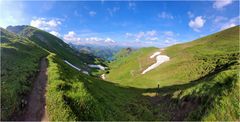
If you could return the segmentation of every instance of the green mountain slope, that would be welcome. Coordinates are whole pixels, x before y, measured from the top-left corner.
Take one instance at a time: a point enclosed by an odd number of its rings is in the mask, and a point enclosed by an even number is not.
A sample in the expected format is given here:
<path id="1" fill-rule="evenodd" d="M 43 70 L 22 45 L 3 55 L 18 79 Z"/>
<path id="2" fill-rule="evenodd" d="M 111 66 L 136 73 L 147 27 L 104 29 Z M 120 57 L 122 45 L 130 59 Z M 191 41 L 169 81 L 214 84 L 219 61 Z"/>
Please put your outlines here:
<path id="1" fill-rule="evenodd" d="M 134 51 L 132 48 L 124 48 L 122 49 L 114 55 L 114 59 L 120 60 L 119 59 L 127 56 Z"/>
<path id="2" fill-rule="evenodd" d="M 195 80 L 208 74 L 212 72 L 217 69 L 222 69 L 220 68 L 229 63 L 230 64 L 238 60 L 239 50 L 239 27 L 235 27 L 206 37 L 204 37 L 199 39 L 188 43 L 180 44 L 169 47 L 162 51 L 156 48 L 144 48 L 139 50 L 124 58 L 115 61 L 110 64 L 110 73 L 106 76 L 108 80 L 125 85 L 135 87 L 143 88 L 156 87 L 159 83 L 161 87 L 162 86 L 167 86 L 175 84 L 183 84 Z M 166 55 L 170 56 L 170 61 L 166 62 L 162 64 L 154 70 L 150 71 L 143 75 L 140 73 L 144 70 L 149 66 L 155 62 L 155 59 L 151 59 L 149 58 L 155 51 L 159 51 Z"/>
<path id="3" fill-rule="evenodd" d="M 22 108 L 21 107 L 25 106 L 24 102 L 26 101 L 25 97 L 28 92 L 31 91 L 31 86 L 36 73 L 38 70 L 38 65 L 41 58 L 47 55 L 47 51 L 46 51 L 28 39 L 14 34 L 2 28 L 1 27 L 0 33 L 1 31 L 1 39 L 0 37 L 1 43 L 1 120 L 5 120 L 9 118 L 12 114 L 20 110 Z"/>
<path id="4" fill-rule="evenodd" d="M 81 68 L 85 70 L 96 70 L 94 69 L 90 69 L 86 64 L 95 64 L 93 63 L 102 64 L 103 60 L 95 57 L 91 55 L 74 52 L 68 45 L 58 38 L 46 32 L 30 26 L 11 26 L 10 28 L 13 33 L 1 28 L 1 67 L 1 120 L 7 120 L 18 119 L 14 117 L 20 116 L 23 109 L 27 103 L 28 95 L 32 89 L 33 82 L 38 71 L 40 59 L 47 56 L 50 52 L 56 54 L 61 61 L 66 60 Z M 76 71 L 76 72 L 81 74 L 81 72 Z M 73 67 L 67 66 L 71 69 Z"/>
<path id="5" fill-rule="evenodd" d="M 237 75 L 239 65 L 238 58 L 238 51 L 234 51 L 229 54 L 223 51 L 216 51 L 218 55 L 212 52 L 208 55 L 206 60 L 204 55 L 200 55 L 207 64 L 202 65 L 198 64 L 201 68 L 206 65 L 215 66 L 213 70 L 210 71 L 206 70 L 207 74 L 198 74 L 199 77 L 181 84 L 174 82 L 165 86 L 161 84 L 160 88 L 152 87 L 150 83 L 129 84 L 124 80 L 133 76 L 131 75 L 126 75 L 124 70 L 130 70 L 135 67 L 140 68 L 139 64 L 135 60 L 142 62 L 141 66 L 146 67 L 153 63 L 154 61 L 147 59 L 151 54 L 159 49 L 151 47 L 153 48 L 143 48 L 137 51 L 132 52 L 129 56 L 120 58 L 112 63 L 110 73 L 108 76 L 112 75 L 112 73 L 116 73 L 115 76 L 120 79 L 107 82 L 102 80 L 80 74 L 64 63 L 55 55 L 51 55 L 48 57 L 49 63 L 48 73 L 56 75 L 49 75 L 49 84 L 47 96 L 47 105 L 48 111 L 52 120 L 237 120 L 239 117 L 239 94 L 237 94 L 239 87 L 239 81 Z M 231 29 L 218 33 L 220 35 L 233 30 L 234 34 L 238 34 L 238 28 L 231 28 Z M 232 40 L 234 44 L 238 39 L 237 36 L 234 36 Z M 164 53 L 165 53 L 172 48 L 170 46 L 169 49 L 167 48 Z M 152 74 L 151 78 L 154 77 L 158 74 Z M 143 85 L 146 88 L 138 88 Z M 180 62 L 188 61 L 186 60 L 180 60 Z M 141 82 L 139 79 L 134 82 Z M 181 57 L 185 53 L 183 50 Z M 133 83 L 136 79 L 131 79 Z M 112 82 L 116 82 L 120 84 L 110 83 Z M 57 74 L 60 72 L 65 75 Z M 202 58 L 198 58 L 193 61 L 198 59 L 201 60 Z M 178 51 L 179 55 L 182 53 Z M 136 74 L 141 72 L 134 72 Z M 196 64 L 200 62 L 195 62 Z M 214 54 L 213 56 L 209 55 Z"/>
<path id="6" fill-rule="evenodd" d="M 100 79 L 91 77 L 87 75 L 79 73 L 78 71 L 67 65 L 57 56 L 53 54 L 48 56 L 49 64 L 48 72 L 49 86 L 47 90 L 47 109 L 51 120 L 59 120 L 63 121 L 76 120 L 114 120 L 150 120 L 154 119 L 148 107 L 149 107 L 147 101 L 143 99 L 141 94 L 144 90 L 137 89 L 131 88 L 125 88 L 109 82 L 104 81 Z"/>
<path id="7" fill-rule="evenodd" d="M 71 48 L 70 46 L 57 37 L 49 33 L 39 29 L 29 26 L 9 26 L 7 29 L 10 31 L 15 32 L 20 35 L 26 37 L 27 37 L 32 41 L 33 41 L 40 46 L 48 50 L 49 51 L 54 53 L 61 57 L 62 59 L 66 60 L 71 63 L 80 68 L 88 71 L 90 70 L 87 66 L 87 64 L 93 64 L 98 60 L 102 60 L 94 56 L 89 54 L 81 53 L 79 53 Z"/>
<path id="8" fill-rule="evenodd" d="M 110 64 L 110 73 L 106 75 L 107 80 L 120 84 L 122 86 L 129 86 L 137 88 L 143 88 L 148 89 L 143 95 L 150 97 L 150 101 L 154 107 L 153 111 L 156 111 L 156 118 L 166 120 L 238 120 L 239 118 L 240 109 L 238 104 L 240 101 L 238 92 L 240 82 L 238 78 L 239 62 L 239 26 L 231 28 L 205 37 L 204 37 L 188 43 L 180 44 L 168 47 L 163 51 L 156 48 L 144 48 L 139 50 L 120 60 L 116 60 Z M 170 61 L 164 63 L 155 69 L 152 70 L 143 75 L 140 73 L 154 62 L 148 58 L 156 51 L 160 51 L 164 54 L 170 56 Z M 160 88 L 156 89 L 159 83 Z M 158 96 L 154 95 L 159 92 Z"/>
<path id="9" fill-rule="evenodd" d="M 239 63 L 239 52 L 238 48 L 239 40 L 239 27 L 235 27 L 188 43 L 176 45 L 167 48 L 162 52 L 170 57 L 170 61 L 163 63 L 157 68 L 141 76 L 142 71 L 156 61 L 148 58 L 159 49 L 154 47 L 144 48 L 125 54 L 110 64 L 110 72 L 106 75 L 107 81 L 81 73 L 64 62 L 64 55 L 73 55 L 78 60 L 82 59 L 75 53 L 72 53 L 65 48 L 61 48 L 61 42 L 53 41 L 52 35 L 40 30 L 34 31 L 37 29 L 27 26 L 27 29 L 14 31 L 20 33 L 16 35 L 1 28 L 1 39 L 2 63 L 1 100 L 2 120 L 9 120 L 14 112 L 21 109 L 22 103 L 22 99 L 31 88 L 31 79 L 27 79 L 36 73 L 39 59 L 47 56 L 48 62 L 48 81 L 46 99 L 47 112 L 50 120 L 72 121 L 83 120 L 187 120 L 239 120 L 239 115 L 240 111 L 239 104 L 239 81 L 238 77 Z M 59 53 L 60 49 L 69 52 L 67 53 Z M 78 66 L 84 66 L 85 62 L 81 61 Z M 74 61 L 73 57 L 67 57 L 69 60 Z M 40 42 L 47 39 L 51 42 Z M 159 83 L 160 88 L 156 88 Z M 55 49 L 54 44 L 58 45 Z M 25 38 L 26 36 L 30 39 Z M 53 52 L 45 51 L 48 50 Z"/>

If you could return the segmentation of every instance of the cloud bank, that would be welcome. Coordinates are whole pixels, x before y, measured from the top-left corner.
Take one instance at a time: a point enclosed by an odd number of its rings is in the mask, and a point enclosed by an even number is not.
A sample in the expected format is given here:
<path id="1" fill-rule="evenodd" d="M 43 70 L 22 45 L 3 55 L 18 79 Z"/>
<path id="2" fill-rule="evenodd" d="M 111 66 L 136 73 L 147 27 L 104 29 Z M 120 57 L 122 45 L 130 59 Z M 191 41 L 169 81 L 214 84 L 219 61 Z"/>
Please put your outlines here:
<path id="1" fill-rule="evenodd" d="M 52 19 L 48 20 L 45 18 L 36 18 L 38 19 L 31 20 L 30 25 L 34 27 L 42 29 L 48 31 L 53 30 L 57 30 L 58 26 L 62 24 L 60 20 L 56 19 Z"/>
<path id="2" fill-rule="evenodd" d="M 69 31 L 68 33 L 63 36 L 63 38 L 66 43 L 70 43 L 78 45 L 90 44 L 101 45 L 110 45 L 108 44 L 112 45 L 116 43 L 117 42 L 112 39 L 108 37 L 107 38 L 95 37 L 90 37 L 80 38 L 78 34 L 77 34 L 73 31 Z"/>

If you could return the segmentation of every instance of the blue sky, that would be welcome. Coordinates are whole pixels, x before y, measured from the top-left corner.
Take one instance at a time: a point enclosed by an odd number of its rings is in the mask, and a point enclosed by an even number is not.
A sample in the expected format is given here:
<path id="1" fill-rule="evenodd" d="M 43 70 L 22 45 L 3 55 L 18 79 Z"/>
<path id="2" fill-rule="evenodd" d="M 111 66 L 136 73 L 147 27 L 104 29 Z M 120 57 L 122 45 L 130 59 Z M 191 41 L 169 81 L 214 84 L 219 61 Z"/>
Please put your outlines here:
<path id="1" fill-rule="evenodd" d="M 67 43 L 82 44 L 111 45 L 134 46 L 151 46 L 164 47 L 175 44 L 194 40 L 198 38 L 239 24 L 239 1 L 226 0 L 216 1 L 168 1 L 153 1 L 149 2 L 145 1 L 93 1 L 89 2 L 77 1 L 68 2 L 58 1 L 42 1 L 38 2 L 30 1 L 10 1 L 0 0 L 0 5 L 1 11 L 0 18 L 0 26 L 5 28 L 9 25 L 31 25 L 49 32 L 61 38 Z"/>

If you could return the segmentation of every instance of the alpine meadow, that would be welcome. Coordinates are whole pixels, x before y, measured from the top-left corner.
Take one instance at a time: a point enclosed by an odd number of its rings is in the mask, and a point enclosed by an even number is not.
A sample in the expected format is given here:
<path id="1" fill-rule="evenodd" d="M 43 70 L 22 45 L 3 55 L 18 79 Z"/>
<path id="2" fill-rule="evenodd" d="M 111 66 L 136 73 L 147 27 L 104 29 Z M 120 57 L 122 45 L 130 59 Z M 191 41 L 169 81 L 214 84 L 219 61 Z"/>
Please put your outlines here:
<path id="1" fill-rule="evenodd" d="M 201 1 L 20 1 L 13 1 L 1 0 L 0 5 L 1 77 L 1 121 L 240 121 L 240 81 L 239 77 L 240 71 L 240 30 L 239 1 L 227 0 Z"/>

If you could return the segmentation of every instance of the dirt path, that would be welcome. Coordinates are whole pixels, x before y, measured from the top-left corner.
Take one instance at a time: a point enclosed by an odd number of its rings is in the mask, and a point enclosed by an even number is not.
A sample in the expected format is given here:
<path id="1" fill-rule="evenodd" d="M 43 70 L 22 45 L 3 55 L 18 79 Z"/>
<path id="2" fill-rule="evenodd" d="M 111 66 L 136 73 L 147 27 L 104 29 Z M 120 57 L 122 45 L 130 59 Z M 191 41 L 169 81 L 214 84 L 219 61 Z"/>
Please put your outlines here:
<path id="1" fill-rule="evenodd" d="M 24 120 L 27 121 L 48 121 L 48 119 L 45 108 L 46 102 L 45 93 L 46 93 L 47 75 L 47 62 L 46 58 L 42 58 L 44 59 L 41 59 L 40 68 L 39 74 L 38 74 L 36 79 L 33 85 L 33 88 L 30 94 L 28 102 L 27 110 L 25 115 L 24 116 Z"/>

